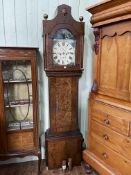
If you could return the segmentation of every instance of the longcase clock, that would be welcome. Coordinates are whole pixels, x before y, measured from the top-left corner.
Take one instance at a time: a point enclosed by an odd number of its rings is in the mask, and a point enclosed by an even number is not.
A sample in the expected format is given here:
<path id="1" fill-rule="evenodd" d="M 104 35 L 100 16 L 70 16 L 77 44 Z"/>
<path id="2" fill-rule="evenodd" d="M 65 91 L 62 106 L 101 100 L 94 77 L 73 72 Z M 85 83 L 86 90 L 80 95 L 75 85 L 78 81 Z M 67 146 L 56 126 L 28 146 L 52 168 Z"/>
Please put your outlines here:
<path id="1" fill-rule="evenodd" d="M 55 168 L 61 167 L 63 159 L 67 161 L 70 157 L 71 158 L 73 165 L 79 165 L 81 161 L 81 154 L 82 136 L 79 130 L 78 123 L 78 80 L 82 73 L 83 51 L 83 43 L 84 27 L 83 18 L 81 17 L 79 22 L 75 21 L 71 15 L 71 8 L 66 5 L 59 5 L 58 8 L 58 13 L 56 17 L 52 20 L 47 20 L 48 16 L 46 15 L 44 16 L 45 20 L 43 21 L 44 35 L 44 68 L 48 77 L 49 83 L 49 102 L 50 128 L 46 132 L 45 136 L 46 142 L 46 152 L 47 164 L 50 169 Z"/>

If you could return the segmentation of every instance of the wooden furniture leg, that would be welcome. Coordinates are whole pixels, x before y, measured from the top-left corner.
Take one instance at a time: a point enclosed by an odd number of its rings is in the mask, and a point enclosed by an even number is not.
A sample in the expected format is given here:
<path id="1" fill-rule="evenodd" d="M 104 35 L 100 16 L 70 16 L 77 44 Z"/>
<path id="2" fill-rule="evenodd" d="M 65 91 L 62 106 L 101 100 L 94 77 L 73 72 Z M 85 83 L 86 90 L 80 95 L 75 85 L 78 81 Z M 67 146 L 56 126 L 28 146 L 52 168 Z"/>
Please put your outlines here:
<path id="1" fill-rule="evenodd" d="M 85 162 L 82 163 L 85 170 L 86 174 L 91 174 L 93 171 L 92 167 L 88 164 Z"/>

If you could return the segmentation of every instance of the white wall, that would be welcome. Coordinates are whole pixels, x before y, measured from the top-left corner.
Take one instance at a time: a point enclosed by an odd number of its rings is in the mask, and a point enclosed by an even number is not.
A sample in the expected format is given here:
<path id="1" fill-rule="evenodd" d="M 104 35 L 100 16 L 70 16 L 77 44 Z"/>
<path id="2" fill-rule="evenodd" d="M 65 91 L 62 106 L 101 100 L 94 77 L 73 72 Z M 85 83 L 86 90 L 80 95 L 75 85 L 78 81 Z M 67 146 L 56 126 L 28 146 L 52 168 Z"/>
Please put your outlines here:
<path id="1" fill-rule="evenodd" d="M 49 126 L 48 88 L 48 82 L 47 78 L 43 69 L 43 40 L 42 36 L 43 32 L 42 26 L 43 14 L 47 13 L 49 17 L 48 19 L 52 19 L 56 13 L 56 7 L 61 4 L 66 4 L 72 6 L 72 14 L 75 19 L 79 21 L 79 16 L 83 16 L 85 24 L 84 55 L 84 71 L 79 83 L 79 123 L 82 134 L 86 139 L 87 131 L 87 105 L 89 92 L 91 88 L 92 80 L 92 53 L 93 37 L 92 30 L 90 22 L 90 14 L 84 9 L 87 7 L 101 1 L 102 0 L 0 0 L 0 46 L 33 47 L 38 47 L 40 52 L 39 69 L 39 112 L 41 133 L 43 133 Z M 14 160 L 19 161 L 19 158 Z M 43 150 L 43 157 L 44 155 L 44 148 Z"/>

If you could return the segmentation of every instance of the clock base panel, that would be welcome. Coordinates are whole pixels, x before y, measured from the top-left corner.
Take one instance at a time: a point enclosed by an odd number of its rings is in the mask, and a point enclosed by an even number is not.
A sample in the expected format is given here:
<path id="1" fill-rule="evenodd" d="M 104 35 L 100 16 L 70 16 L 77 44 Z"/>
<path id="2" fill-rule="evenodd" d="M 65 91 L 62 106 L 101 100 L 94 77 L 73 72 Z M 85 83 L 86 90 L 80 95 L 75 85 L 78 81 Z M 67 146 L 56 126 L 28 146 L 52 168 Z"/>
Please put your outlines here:
<path id="1" fill-rule="evenodd" d="M 81 164 L 82 152 L 82 144 L 83 140 L 82 136 L 80 132 L 73 132 L 69 135 L 64 134 L 62 135 L 48 134 L 48 130 L 45 135 L 46 147 L 46 162 L 49 169 L 54 169 L 63 167 L 62 166 L 62 161 L 65 160 L 68 162 L 68 158 L 72 158 L 72 165 L 74 166 L 78 166 Z"/>

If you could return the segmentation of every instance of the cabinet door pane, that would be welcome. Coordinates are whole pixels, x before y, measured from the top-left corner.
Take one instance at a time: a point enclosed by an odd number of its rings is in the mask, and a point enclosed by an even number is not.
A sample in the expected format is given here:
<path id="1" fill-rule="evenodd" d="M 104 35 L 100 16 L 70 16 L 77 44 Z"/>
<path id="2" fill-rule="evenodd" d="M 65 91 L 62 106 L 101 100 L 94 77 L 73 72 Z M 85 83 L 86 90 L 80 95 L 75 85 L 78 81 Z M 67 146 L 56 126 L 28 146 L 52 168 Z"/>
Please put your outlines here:
<path id="1" fill-rule="evenodd" d="M 3 81 L 4 85 L 4 92 L 5 106 L 5 110 L 7 129 L 8 131 L 13 130 L 17 130 L 28 129 L 33 128 L 33 113 L 32 94 L 32 84 L 31 65 L 31 61 L 29 60 L 20 60 L 16 61 L 3 61 L 2 64 Z"/>

